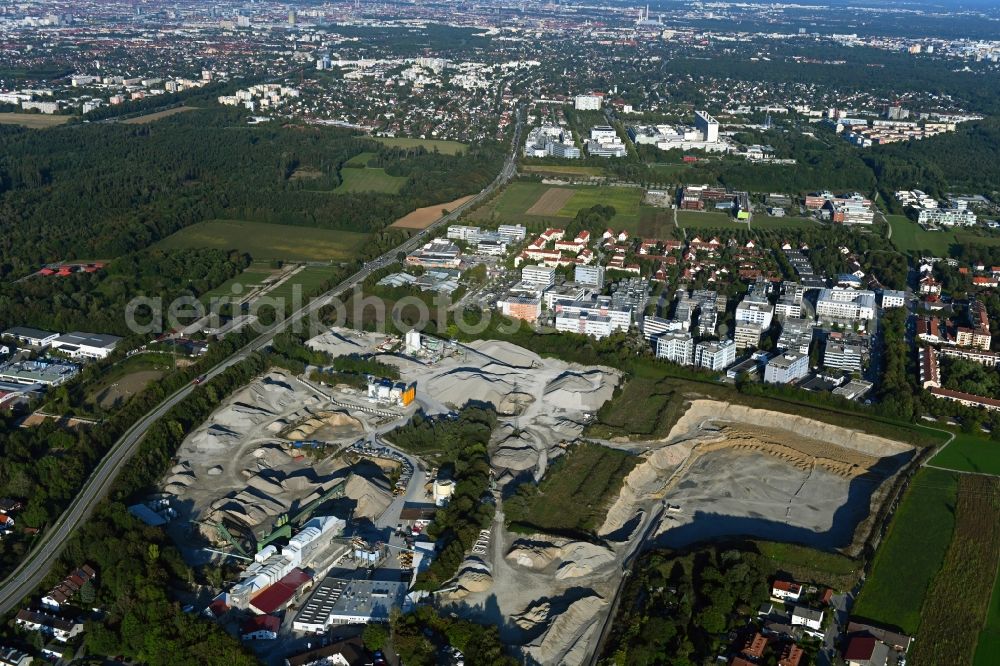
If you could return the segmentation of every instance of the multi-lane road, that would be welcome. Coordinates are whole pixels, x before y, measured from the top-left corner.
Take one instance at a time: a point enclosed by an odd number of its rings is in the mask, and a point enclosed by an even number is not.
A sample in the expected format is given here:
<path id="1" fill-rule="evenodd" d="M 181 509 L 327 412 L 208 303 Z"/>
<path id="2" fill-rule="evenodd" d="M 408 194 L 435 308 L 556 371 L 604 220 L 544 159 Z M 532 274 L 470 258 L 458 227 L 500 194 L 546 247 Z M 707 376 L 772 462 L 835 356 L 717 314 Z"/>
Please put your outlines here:
<path id="1" fill-rule="evenodd" d="M 74 530 L 86 520 L 93 508 L 106 495 L 118 473 L 138 448 L 138 444 L 149 428 L 198 387 L 187 385 L 165 399 L 136 423 L 116 442 L 87 480 L 70 506 L 50 528 L 45 531 L 31 552 L 0 585 L 0 614 L 5 614 L 17 606 L 24 597 L 32 593 L 49 571 Z M 395 262 L 400 252 L 409 253 L 418 247 L 434 229 L 456 220 L 467 210 L 488 198 L 516 174 L 516 158 L 522 131 L 522 113 L 519 108 L 511 149 L 501 172 L 494 181 L 472 198 L 403 243 L 370 262 L 335 287 L 264 331 L 259 336 L 205 373 L 206 381 L 270 344 L 274 337 L 294 324 L 308 318 L 346 292 L 361 284 L 370 274 Z"/>

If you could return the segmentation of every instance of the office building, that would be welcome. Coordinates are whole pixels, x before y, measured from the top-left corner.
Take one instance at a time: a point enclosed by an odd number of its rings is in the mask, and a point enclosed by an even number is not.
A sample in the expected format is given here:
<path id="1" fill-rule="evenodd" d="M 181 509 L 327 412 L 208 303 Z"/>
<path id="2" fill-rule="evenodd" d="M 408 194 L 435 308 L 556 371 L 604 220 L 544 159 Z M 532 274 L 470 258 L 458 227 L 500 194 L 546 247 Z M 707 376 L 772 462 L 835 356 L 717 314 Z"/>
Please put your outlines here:
<path id="1" fill-rule="evenodd" d="M 521 275 L 521 282 L 526 285 L 534 286 L 540 289 L 544 289 L 554 284 L 555 280 L 555 268 L 543 266 L 529 265 L 522 268 Z"/>
<path id="2" fill-rule="evenodd" d="M 770 304 L 765 296 L 754 294 L 752 295 L 748 294 L 740 303 L 736 308 L 735 319 L 737 323 L 757 323 L 765 330 L 770 327 L 772 321 L 774 308 Z"/>
<path id="3" fill-rule="evenodd" d="M 577 284 L 594 287 L 598 290 L 603 289 L 605 277 L 605 267 L 596 265 L 576 265 L 574 273 L 574 280 Z"/>
<path id="4" fill-rule="evenodd" d="M 562 332 L 568 332 L 591 336 L 599 339 L 610 336 L 616 330 L 610 317 L 591 312 L 578 313 L 574 312 L 557 312 L 555 323 L 556 330 Z"/>
<path id="5" fill-rule="evenodd" d="M 781 319 L 790 318 L 801 318 L 802 311 L 801 304 L 801 300 L 797 303 L 790 297 L 782 294 L 774 308 L 774 315 Z"/>
<path id="6" fill-rule="evenodd" d="M 524 225 L 511 225 L 505 224 L 499 226 L 496 232 L 500 238 L 509 244 L 517 244 L 522 242 L 526 239 L 527 230 Z"/>
<path id="7" fill-rule="evenodd" d="M 867 354 L 867 350 L 864 345 L 854 342 L 850 342 L 834 339 L 832 335 L 826 342 L 823 357 L 823 367 L 851 372 L 859 371 L 862 367 L 864 358 Z"/>
<path id="8" fill-rule="evenodd" d="M 749 348 L 755 348 L 759 346 L 764 329 L 759 323 L 749 322 L 737 322 L 735 327 L 734 336 L 735 347 L 739 350 Z"/>
<path id="9" fill-rule="evenodd" d="M 855 323 L 862 323 L 875 319 L 875 295 L 873 291 L 835 287 L 821 290 L 817 300 L 816 313 L 818 319 L 825 321 Z"/>
<path id="10" fill-rule="evenodd" d="M 543 292 L 542 297 L 545 308 L 552 310 L 556 310 L 559 306 L 577 301 L 584 300 L 588 297 L 589 293 L 587 288 L 573 282 L 565 282 L 559 285 L 554 285 L 548 288 Z"/>
<path id="11" fill-rule="evenodd" d="M 577 110 L 593 111 L 600 110 L 602 105 L 602 97 L 597 95 L 577 95 L 574 99 L 574 108 Z"/>
<path id="12" fill-rule="evenodd" d="M 664 333 L 656 338 L 656 357 L 664 359 L 682 365 L 692 365 L 694 358 L 694 342 L 690 333 L 678 332 L 674 333 Z"/>
<path id="13" fill-rule="evenodd" d="M 452 225 L 447 228 L 446 238 L 453 240 L 458 240 L 471 243 L 476 242 L 482 232 L 481 228 L 477 226 L 456 225 Z"/>
<path id="14" fill-rule="evenodd" d="M 59 337 L 59 333 L 55 333 L 27 327 L 14 327 L 3 332 L 0 338 L 9 338 L 23 345 L 41 349 L 47 347 L 55 340 Z"/>
<path id="15" fill-rule="evenodd" d="M 765 368 L 764 382 L 775 384 L 786 384 L 795 382 L 807 375 L 809 368 L 809 356 L 798 352 L 786 352 L 769 360 Z"/>
<path id="16" fill-rule="evenodd" d="M 644 337 L 651 342 L 659 335 L 670 332 L 680 332 L 688 330 L 687 326 L 682 322 L 677 320 L 670 320 L 654 316 L 645 316 L 642 321 L 642 332 Z"/>
<path id="17" fill-rule="evenodd" d="M 717 142 L 719 138 L 719 123 L 705 111 L 699 111 L 695 110 L 695 128 L 701 132 L 704 141 L 709 142 Z"/>
<path id="18" fill-rule="evenodd" d="M 785 351 L 796 351 L 808 355 L 813 335 L 814 327 L 812 321 L 802 318 L 794 318 L 790 317 L 783 320 L 780 335 L 776 345 L 777 349 Z"/>
<path id="19" fill-rule="evenodd" d="M 422 266 L 426 268 L 459 268 L 461 264 L 461 250 L 457 245 L 445 239 L 435 239 L 406 257 L 405 261 L 406 265 Z"/>
<path id="20" fill-rule="evenodd" d="M 568 159 L 577 159 L 581 158 L 581 152 L 575 145 L 569 131 L 557 126 L 544 126 L 532 129 L 527 136 L 524 148 L 524 156 L 529 157 L 545 157 L 550 156 Z"/>
<path id="21" fill-rule="evenodd" d="M 695 365 L 714 371 L 723 371 L 736 362 L 736 346 L 733 340 L 720 341 L 704 342 L 697 344 L 695 351 Z"/>
<path id="22" fill-rule="evenodd" d="M 541 313 L 541 299 L 536 297 L 524 297 L 510 296 L 497 303 L 503 315 L 513 319 L 533 322 L 537 320 Z"/>
<path id="23" fill-rule="evenodd" d="M 592 315 L 604 317 L 608 317 L 612 323 L 613 329 L 627 332 L 631 326 L 633 313 L 633 308 L 626 306 L 614 306 L 610 296 L 598 296 L 589 300 L 582 300 L 556 306 L 557 313 L 570 317 L 584 315 Z"/>
<path id="24" fill-rule="evenodd" d="M 587 153 L 592 156 L 609 157 L 625 157 L 627 154 L 626 146 L 618 136 L 615 128 L 608 126 L 594 126 L 590 132 L 590 138 L 587 144 Z"/>

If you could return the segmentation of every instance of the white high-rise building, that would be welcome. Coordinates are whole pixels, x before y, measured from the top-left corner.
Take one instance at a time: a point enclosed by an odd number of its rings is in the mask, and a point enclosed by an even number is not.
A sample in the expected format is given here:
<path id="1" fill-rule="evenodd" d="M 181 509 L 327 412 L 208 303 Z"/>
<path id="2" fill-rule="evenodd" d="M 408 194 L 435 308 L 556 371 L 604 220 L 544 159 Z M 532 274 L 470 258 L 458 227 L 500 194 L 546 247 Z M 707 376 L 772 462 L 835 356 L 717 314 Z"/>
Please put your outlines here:
<path id="1" fill-rule="evenodd" d="M 719 123 L 705 111 L 695 111 L 695 126 L 697 130 L 701 132 L 706 142 L 717 142 L 719 137 Z"/>
<path id="2" fill-rule="evenodd" d="M 703 342 L 698 344 L 695 350 L 695 365 L 715 371 L 722 371 L 735 363 L 736 357 L 736 346 L 733 339 L 713 342 Z"/>
<path id="3" fill-rule="evenodd" d="M 657 339 L 656 356 L 681 365 L 691 365 L 694 358 L 694 344 L 693 339 L 690 333 L 667 333 L 660 335 Z"/>
<path id="4" fill-rule="evenodd" d="M 785 384 L 794 382 L 808 374 L 809 366 L 809 356 L 798 352 L 786 352 L 769 360 L 765 369 L 764 382 L 775 384 Z"/>
<path id="5" fill-rule="evenodd" d="M 555 280 L 555 269 L 551 267 L 531 265 L 523 267 L 521 275 L 523 283 L 537 286 L 542 289 L 544 289 L 554 284 Z"/>
<path id="6" fill-rule="evenodd" d="M 602 98 L 597 95 L 577 95 L 574 99 L 574 108 L 577 110 L 600 110 L 602 105 Z"/>
<path id="7" fill-rule="evenodd" d="M 857 322 L 875 319 L 875 294 L 871 291 L 836 287 L 832 289 L 822 289 L 817 300 L 816 313 L 818 318 L 822 320 L 842 320 Z"/>
<path id="8" fill-rule="evenodd" d="M 598 290 L 603 289 L 605 277 L 605 267 L 594 265 L 589 266 L 585 265 L 578 265 L 575 267 L 574 280 L 577 284 L 596 287 Z"/>

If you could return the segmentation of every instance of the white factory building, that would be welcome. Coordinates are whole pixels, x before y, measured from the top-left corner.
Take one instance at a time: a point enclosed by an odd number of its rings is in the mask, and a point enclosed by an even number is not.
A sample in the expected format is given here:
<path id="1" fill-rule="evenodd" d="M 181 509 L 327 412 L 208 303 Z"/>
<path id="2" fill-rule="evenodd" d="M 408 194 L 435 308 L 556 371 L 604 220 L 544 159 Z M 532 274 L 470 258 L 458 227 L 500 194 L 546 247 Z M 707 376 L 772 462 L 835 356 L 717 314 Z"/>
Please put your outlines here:
<path id="1" fill-rule="evenodd" d="M 116 336 L 76 332 L 72 332 L 58 337 L 51 342 L 51 348 L 65 354 L 74 359 L 103 359 L 108 357 L 115 349 L 122 338 Z"/>
<path id="2" fill-rule="evenodd" d="M 300 532 L 290 539 L 288 544 L 279 550 L 275 545 L 268 545 L 255 555 L 253 563 L 244 571 L 242 580 L 228 592 L 228 604 L 247 609 L 253 597 L 279 581 L 296 567 L 307 566 L 319 549 L 328 544 L 330 539 L 342 533 L 346 524 L 344 520 L 331 516 L 313 517 L 305 524 Z"/>

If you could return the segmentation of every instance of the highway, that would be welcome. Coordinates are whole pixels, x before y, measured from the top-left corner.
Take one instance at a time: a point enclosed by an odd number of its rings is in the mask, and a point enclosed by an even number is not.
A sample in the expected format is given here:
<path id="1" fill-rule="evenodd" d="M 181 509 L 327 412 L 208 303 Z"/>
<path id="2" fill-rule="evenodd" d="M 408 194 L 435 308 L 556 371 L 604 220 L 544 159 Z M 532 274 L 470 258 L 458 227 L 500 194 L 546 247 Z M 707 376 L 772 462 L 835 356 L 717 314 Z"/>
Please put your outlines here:
<path id="1" fill-rule="evenodd" d="M 198 387 L 190 383 L 169 396 L 124 433 L 111 448 L 91 474 L 72 503 L 53 525 L 44 531 L 35 547 L 11 574 L 0 583 L 0 613 L 6 614 L 19 605 L 22 598 L 32 593 L 52 567 L 73 531 L 85 521 L 94 507 L 105 497 L 119 471 L 136 451 L 143 436 L 151 426 Z M 270 344 L 274 337 L 294 324 L 312 315 L 337 297 L 359 285 L 372 273 L 394 262 L 400 252 L 410 253 L 423 243 L 432 230 L 456 220 L 468 209 L 490 197 L 496 190 L 504 186 L 516 173 L 516 158 L 521 139 L 523 109 L 519 107 L 511 149 L 501 172 L 494 181 L 468 201 L 440 218 L 405 242 L 366 264 L 358 271 L 327 292 L 272 326 L 256 338 L 205 373 L 206 381 Z"/>

